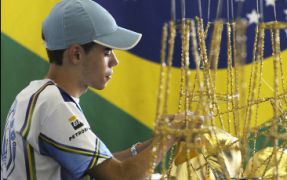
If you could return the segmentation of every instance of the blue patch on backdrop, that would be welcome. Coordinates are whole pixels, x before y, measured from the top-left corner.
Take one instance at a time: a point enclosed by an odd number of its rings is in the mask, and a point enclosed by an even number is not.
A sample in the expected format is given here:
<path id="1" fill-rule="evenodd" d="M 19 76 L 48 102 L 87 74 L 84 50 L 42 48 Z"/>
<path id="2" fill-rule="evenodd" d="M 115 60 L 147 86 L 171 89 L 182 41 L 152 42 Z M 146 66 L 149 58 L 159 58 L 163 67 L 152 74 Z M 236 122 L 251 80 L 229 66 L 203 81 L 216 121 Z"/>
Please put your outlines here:
<path id="1" fill-rule="evenodd" d="M 139 56 L 158 63 L 160 62 L 161 34 L 163 24 L 171 19 L 171 0 L 119 0 L 115 1 L 97 0 L 96 1 L 108 10 L 115 18 L 118 24 L 119 25 L 138 32 L 142 33 L 143 35 L 141 42 L 134 48 L 130 52 Z M 247 14 L 251 14 L 252 10 L 256 10 L 256 1 L 245 0 L 241 9 L 239 5 L 239 1 L 233 0 L 227 1 L 222 1 L 222 8 L 220 16 L 224 21 L 228 21 L 227 8 L 227 2 L 231 3 L 233 1 L 234 5 L 234 17 L 238 16 L 248 19 Z M 211 5 L 209 19 L 212 23 L 215 20 L 218 0 L 201 0 L 202 16 L 205 22 L 208 20 L 208 2 L 210 1 Z M 249 25 L 247 32 L 247 59 L 250 63 L 252 59 L 252 52 L 254 39 L 255 23 Z M 276 2 L 276 10 L 277 12 L 276 17 L 278 21 L 287 21 L 287 0 L 281 0 Z M 199 15 L 198 0 L 193 1 L 186 1 L 186 18 L 193 18 Z M 267 5 L 265 0 L 263 2 L 264 22 L 273 21 L 275 20 L 273 6 Z M 178 68 L 180 65 L 180 34 L 177 34 L 176 45 L 173 64 Z M 219 65 L 220 69 L 226 67 L 226 43 L 222 43 Z M 266 32 L 265 51 L 265 57 L 271 56 L 272 52 L 270 38 L 270 34 Z M 281 50 L 287 49 L 287 31 L 281 30 Z M 180 1 L 176 0 L 176 16 L 179 20 L 181 16 L 180 7 Z M 223 31 L 222 42 L 227 42 L 226 37 L 226 31 Z M 229 19 L 231 19 L 231 7 L 229 10 Z M 193 62 L 190 66 L 194 67 Z"/>

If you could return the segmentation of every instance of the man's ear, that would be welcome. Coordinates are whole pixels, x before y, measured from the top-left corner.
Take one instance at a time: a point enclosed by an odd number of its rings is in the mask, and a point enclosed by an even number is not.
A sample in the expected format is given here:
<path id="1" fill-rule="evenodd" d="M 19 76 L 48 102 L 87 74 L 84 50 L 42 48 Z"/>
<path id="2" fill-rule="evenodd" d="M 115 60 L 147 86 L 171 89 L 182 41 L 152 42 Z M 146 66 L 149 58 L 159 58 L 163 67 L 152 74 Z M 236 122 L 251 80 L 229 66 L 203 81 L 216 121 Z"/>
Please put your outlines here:
<path id="1" fill-rule="evenodd" d="M 76 44 L 72 45 L 67 49 L 67 54 L 69 58 L 67 59 L 69 59 L 71 64 L 75 64 L 75 65 L 80 63 L 81 61 L 83 50 L 80 45 Z"/>

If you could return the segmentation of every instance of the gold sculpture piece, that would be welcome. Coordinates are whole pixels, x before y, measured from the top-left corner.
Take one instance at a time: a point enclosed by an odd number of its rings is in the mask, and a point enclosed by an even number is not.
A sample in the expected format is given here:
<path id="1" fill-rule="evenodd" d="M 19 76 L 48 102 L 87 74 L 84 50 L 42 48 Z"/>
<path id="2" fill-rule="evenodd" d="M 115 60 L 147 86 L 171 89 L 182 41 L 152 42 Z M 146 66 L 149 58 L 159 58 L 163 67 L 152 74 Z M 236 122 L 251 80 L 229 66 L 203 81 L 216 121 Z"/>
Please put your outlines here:
<path id="1" fill-rule="evenodd" d="M 192 19 L 184 18 L 179 21 L 171 21 L 163 26 L 160 75 L 160 82 L 158 94 L 155 127 L 155 134 L 159 139 L 164 141 L 171 136 L 184 137 L 185 141 L 179 143 L 172 148 L 168 162 L 165 153 L 162 165 L 162 179 L 208 179 L 274 179 L 279 180 L 287 178 L 287 159 L 286 155 L 287 139 L 287 95 L 285 62 L 282 57 L 280 46 L 280 30 L 287 29 L 287 23 L 277 21 L 258 24 L 255 31 L 252 62 L 247 66 L 246 61 L 246 31 L 247 25 L 246 21 L 239 19 L 235 21 L 225 23 L 219 19 L 214 22 L 207 22 L 205 29 L 203 19 L 198 18 Z M 186 129 L 171 129 L 163 117 L 168 114 L 169 98 L 171 91 L 172 64 L 176 38 L 180 33 L 181 43 L 181 65 L 180 70 L 177 112 L 185 114 L 183 121 L 186 125 Z M 264 71 L 264 54 L 265 50 L 264 43 L 266 39 L 265 34 L 269 31 L 272 45 L 273 69 L 273 84 L 268 84 L 264 79 L 264 73 L 270 73 Z M 220 59 L 221 43 L 227 43 L 227 60 L 226 77 L 224 81 L 217 76 L 223 70 L 218 69 L 218 63 Z M 260 109 L 262 105 L 268 105 L 273 112 L 273 117 L 268 123 L 269 131 L 258 128 L 260 118 L 264 112 Z M 155 169 L 156 151 L 159 146 L 166 148 L 164 144 L 154 143 L 150 167 L 150 175 Z M 204 119 L 204 126 L 200 129 L 193 129 L 188 125 L 200 118 Z M 258 149 L 263 137 L 269 139 L 269 144 L 265 143 L 265 147 Z M 274 92 L 267 95 L 262 90 L 266 86 Z M 195 65 L 194 71 L 189 68 L 192 60 Z M 207 42 L 207 33 L 211 33 L 211 41 Z M 222 36 L 226 36 L 226 42 L 223 42 Z M 226 34 L 222 33 L 225 28 Z"/>

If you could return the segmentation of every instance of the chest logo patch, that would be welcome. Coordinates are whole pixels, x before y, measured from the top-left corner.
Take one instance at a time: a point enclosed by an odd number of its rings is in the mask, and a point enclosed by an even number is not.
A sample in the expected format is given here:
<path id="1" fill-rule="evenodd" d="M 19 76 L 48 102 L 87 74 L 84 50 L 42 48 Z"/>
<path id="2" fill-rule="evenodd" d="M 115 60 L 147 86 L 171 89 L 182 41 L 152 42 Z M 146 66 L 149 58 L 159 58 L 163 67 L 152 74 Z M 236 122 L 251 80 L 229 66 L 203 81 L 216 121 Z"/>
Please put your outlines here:
<path id="1" fill-rule="evenodd" d="M 83 126 L 83 123 L 77 119 L 78 118 L 74 115 L 70 117 L 69 120 L 70 123 L 74 129 L 75 130 L 76 130 Z"/>

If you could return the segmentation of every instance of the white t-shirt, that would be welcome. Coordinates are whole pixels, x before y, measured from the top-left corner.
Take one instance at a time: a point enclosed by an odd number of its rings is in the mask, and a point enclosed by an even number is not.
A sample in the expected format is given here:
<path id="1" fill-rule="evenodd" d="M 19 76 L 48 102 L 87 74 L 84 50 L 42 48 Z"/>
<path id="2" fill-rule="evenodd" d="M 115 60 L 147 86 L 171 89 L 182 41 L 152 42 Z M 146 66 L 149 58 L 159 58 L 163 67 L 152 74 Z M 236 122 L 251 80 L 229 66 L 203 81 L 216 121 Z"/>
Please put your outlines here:
<path id="1" fill-rule="evenodd" d="M 79 100 L 70 96 L 58 87 L 49 79 L 33 81 L 23 90 L 17 96 L 9 111 L 3 135 L 3 139 L 1 151 L 1 179 L 17 180 L 32 179 L 46 180 L 75 179 L 82 179 L 86 178 L 85 173 L 88 169 L 103 162 L 105 160 L 112 157 L 112 155 L 103 142 L 91 131 L 89 124 L 84 115 L 79 105 Z"/>

